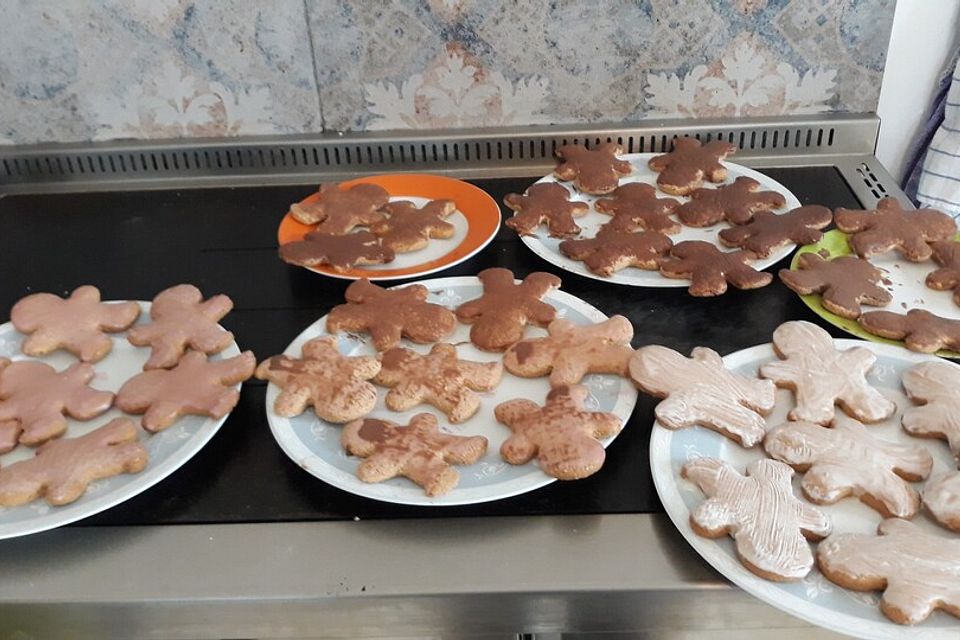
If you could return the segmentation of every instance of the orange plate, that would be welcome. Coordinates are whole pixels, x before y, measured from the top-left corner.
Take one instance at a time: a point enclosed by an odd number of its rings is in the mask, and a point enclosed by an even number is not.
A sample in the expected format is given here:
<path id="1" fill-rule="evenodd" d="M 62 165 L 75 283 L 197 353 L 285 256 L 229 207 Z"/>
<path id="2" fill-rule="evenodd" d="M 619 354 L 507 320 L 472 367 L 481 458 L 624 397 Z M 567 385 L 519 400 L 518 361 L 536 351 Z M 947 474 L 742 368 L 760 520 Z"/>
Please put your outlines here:
<path id="1" fill-rule="evenodd" d="M 499 229 L 500 219 L 500 210 L 495 200 L 480 188 L 460 180 L 442 176 L 423 174 L 389 174 L 361 178 L 341 183 L 342 188 L 367 183 L 382 186 L 393 198 L 416 197 L 430 199 L 449 199 L 454 201 L 458 210 L 466 219 L 468 227 L 465 238 L 451 250 L 439 258 L 402 268 L 386 269 L 376 269 L 357 267 L 344 271 L 336 271 L 326 266 L 316 267 L 309 270 L 336 278 L 382 280 L 400 279 L 434 273 L 458 264 L 478 253 L 491 241 Z M 297 222 L 288 212 L 282 220 L 278 230 L 278 240 L 281 245 L 302 239 L 314 227 Z M 310 204 L 318 199 L 316 192 L 304 199 L 302 204 Z M 409 252 L 398 256 L 415 256 L 417 252 Z"/>

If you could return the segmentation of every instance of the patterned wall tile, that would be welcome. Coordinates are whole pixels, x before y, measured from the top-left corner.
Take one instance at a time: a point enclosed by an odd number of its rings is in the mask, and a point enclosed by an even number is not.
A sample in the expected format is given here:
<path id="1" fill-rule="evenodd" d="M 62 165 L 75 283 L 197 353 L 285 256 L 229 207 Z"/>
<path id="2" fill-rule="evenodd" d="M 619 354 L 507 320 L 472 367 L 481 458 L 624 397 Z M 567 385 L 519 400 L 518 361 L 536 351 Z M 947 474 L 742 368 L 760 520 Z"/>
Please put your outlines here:
<path id="1" fill-rule="evenodd" d="M 302 0 L 276 0 L 268 4 L 245 0 L 200 1 L 172 0 L 104 0 L 92 3 L 75 0 L 23 0 L 6 9 L 18 19 L 0 21 L 0 135 L 19 143 L 47 140 L 64 141 L 130 137 L 145 138 L 262 134 L 319 130 L 322 125 Z"/>

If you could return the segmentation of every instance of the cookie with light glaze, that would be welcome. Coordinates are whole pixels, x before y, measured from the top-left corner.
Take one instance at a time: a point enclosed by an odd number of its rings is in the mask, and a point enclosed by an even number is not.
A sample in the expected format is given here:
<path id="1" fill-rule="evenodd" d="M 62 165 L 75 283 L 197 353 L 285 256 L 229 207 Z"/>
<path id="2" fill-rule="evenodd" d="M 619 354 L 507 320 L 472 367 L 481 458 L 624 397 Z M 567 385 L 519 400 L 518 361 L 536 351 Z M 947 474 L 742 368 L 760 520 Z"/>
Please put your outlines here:
<path id="1" fill-rule="evenodd" d="M 433 200 L 419 208 L 410 201 L 397 201 L 388 203 L 381 208 L 381 212 L 388 214 L 388 218 L 370 225 L 371 232 L 380 237 L 382 246 L 389 250 L 400 253 L 416 251 L 425 248 L 431 239 L 444 239 L 453 237 L 456 231 L 454 225 L 445 219 L 456 211 L 456 204 L 451 200 Z"/>
<path id="2" fill-rule="evenodd" d="M 908 349 L 922 353 L 934 353 L 943 349 L 960 352 L 960 321 L 942 317 L 921 309 L 911 309 L 905 314 L 886 311 L 873 311 L 862 314 L 858 319 L 858 324 L 869 333 L 882 337 L 895 340 L 903 340 Z"/>
<path id="3" fill-rule="evenodd" d="M 675 430 L 697 425 L 716 431 L 746 447 L 751 447 L 762 441 L 766 433 L 765 417 L 774 409 L 776 387 L 771 381 L 743 376 L 727 369 L 718 353 L 705 347 L 694 348 L 690 358 L 664 346 L 650 345 L 638 349 L 629 362 L 629 376 L 641 390 L 656 397 L 665 398 L 655 409 L 656 418 L 662 426 Z"/>
<path id="4" fill-rule="evenodd" d="M 819 242 L 823 236 L 822 230 L 832 222 L 832 213 L 828 208 L 816 205 L 808 205 L 793 209 L 782 214 L 777 214 L 767 211 L 756 212 L 750 221 L 743 225 L 721 230 L 718 237 L 725 246 L 746 249 L 761 258 L 769 256 L 774 250 L 790 244 L 805 245 Z"/>
<path id="5" fill-rule="evenodd" d="M 527 378 L 549 375 L 552 387 L 579 384 L 587 373 L 610 374 L 627 376 L 629 361 L 634 352 L 630 345 L 634 333 L 632 323 L 624 316 L 616 315 L 608 319 L 591 325 L 580 326 L 564 319 L 554 320 L 548 327 L 548 337 L 521 340 L 506 350 L 503 360 L 504 367 L 512 374 Z"/>
<path id="6" fill-rule="evenodd" d="M 259 364 L 255 372 L 256 378 L 274 383 L 282 390 L 275 400 L 274 411 L 277 415 L 288 418 L 300 415 L 311 405 L 319 419 L 339 425 L 362 417 L 374 409 L 377 398 L 377 390 L 368 380 L 374 377 L 382 367 L 376 357 L 366 356 L 346 357 L 339 352 L 337 338 L 330 336 L 322 336 L 308 341 L 301 348 L 301 359 L 282 355 L 274 356 Z"/>
<path id="7" fill-rule="evenodd" d="M 922 498 L 923 503 L 927 510 L 940 524 L 960 534 L 960 472 L 953 471 L 933 478 L 927 482 L 923 489 Z"/>
<path id="8" fill-rule="evenodd" d="M 903 387 L 912 401 L 918 405 L 905 410 L 902 417 L 902 427 L 912 435 L 918 437 L 943 439 L 947 442 L 953 455 L 960 461 L 960 391 L 960 369 L 957 365 L 945 362 L 925 362 L 916 365 L 905 372 L 902 377 Z"/>
<path id="9" fill-rule="evenodd" d="M 500 383 L 504 366 L 499 362 L 477 362 L 460 359 L 455 346 L 448 344 L 435 344 L 427 355 L 421 355 L 407 348 L 394 348 L 381 354 L 382 369 L 373 379 L 375 383 L 390 388 L 385 400 L 388 409 L 399 412 L 408 410 L 421 403 L 427 403 L 442 411 L 453 424 L 462 423 L 474 415 L 480 408 L 481 400 L 477 392 L 491 391 Z"/>
<path id="10" fill-rule="evenodd" d="M 760 183 L 752 178 L 740 176 L 733 183 L 713 188 L 700 188 L 692 190 L 689 194 L 690 200 L 677 208 L 675 212 L 679 219 L 684 225 L 692 227 L 708 227 L 723 221 L 727 221 L 733 224 L 747 224 L 756 213 L 782 208 L 787 204 L 783 195 L 774 191 L 762 191 Z"/>
<path id="11" fill-rule="evenodd" d="M 113 405 L 114 393 L 96 390 L 88 386 L 95 376 L 95 369 L 89 363 L 77 363 L 60 372 L 45 363 L 34 361 L 23 361 L 11 362 L 5 358 L 0 358 L 0 454 L 14 448 L 18 442 L 28 446 L 37 446 L 65 434 L 67 427 L 66 416 L 79 420 L 89 420 L 107 411 Z"/>
<path id="12" fill-rule="evenodd" d="M 827 425 L 834 419 L 835 406 L 840 406 L 846 413 L 862 422 L 875 423 L 892 416 L 896 410 L 896 404 L 885 397 L 867 381 L 866 377 L 876 361 L 876 356 L 868 349 L 861 346 L 839 351 L 828 333 L 817 325 L 804 321 L 791 321 L 780 325 L 773 334 L 773 348 L 781 360 L 761 365 L 760 375 L 775 382 L 777 386 L 793 390 L 797 405 L 789 413 L 789 419 Z"/>
<path id="13" fill-rule="evenodd" d="M 153 299 L 150 311 L 151 322 L 135 326 L 127 333 L 128 341 L 135 346 L 151 346 L 151 353 L 143 369 L 168 368 L 176 365 L 188 348 L 209 355 L 218 353 L 228 347 L 233 341 L 233 334 L 217 324 L 233 307 L 233 301 L 226 295 L 217 295 L 205 301 L 199 289 L 189 284 L 181 284 L 162 291 Z"/>
<path id="14" fill-rule="evenodd" d="M 123 332 L 136 321 L 141 311 L 138 302 L 102 303 L 99 289 L 93 286 L 87 285 L 76 288 L 67 299 L 48 293 L 37 293 L 24 297 L 13 306 L 10 317 L 15 329 L 29 336 L 22 343 L 22 353 L 32 356 L 42 356 L 62 348 L 75 355 L 83 362 L 96 362 L 104 358 L 112 349 L 113 343 L 107 333 Z"/>
<path id="15" fill-rule="evenodd" d="M 422 413 L 412 417 L 408 426 L 401 426 L 388 421 L 370 418 L 353 421 L 345 426 L 341 435 L 341 444 L 348 453 L 365 459 L 356 469 L 357 476 L 362 482 L 377 483 L 399 476 L 407 478 L 423 488 L 428 496 L 434 497 L 446 494 L 459 483 L 459 475 L 452 465 L 473 465 L 487 452 L 487 439 L 481 436 L 459 436 L 441 433 L 436 419 L 432 414 Z"/>
<path id="16" fill-rule="evenodd" d="M 744 476 L 724 461 L 714 458 L 699 458 L 686 463 L 682 469 L 682 476 L 697 485 L 708 498 L 690 513 L 690 525 L 698 535 L 710 538 L 732 537 L 734 541 L 739 559 L 750 571 L 766 579 L 776 581 L 798 581 L 804 578 L 814 566 L 814 557 L 807 540 L 818 540 L 830 534 L 832 525 L 828 517 L 819 509 L 794 497 L 791 479 L 794 472 L 788 465 L 775 460 L 764 459 L 751 462 Z"/>
<path id="17" fill-rule="evenodd" d="M 316 200 L 310 204 L 298 203 L 291 205 L 290 213 L 299 222 L 310 225 L 317 225 L 314 230 L 323 233 L 337 235 L 349 234 L 356 226 L 368 226 L 385 219 L 384 214 L 379 211 L 389 200 L 389 193 L 380 186 L 372 184 L 360 184 L 345 188 L 338 184 L 325 183 L 320 185 Z"/>
<path id="18" fill-rule="evenodd" d="M 344 235 L 336 235 L 314 231 L 309 233 L 301 240 L 280 245 L 279 254 L 284 262 L 298 266 L 311 267 L 328 266 L 334 270 L 342 272 L 359 265 L 383 264 L 391 262 L 395 259 L 395 252 L 391 249 L 382 246 L 378 237 L 368 231 L 360 231 Z"/>
<path id="19" fill-rule="evenodd" d="M 932 259 L 940 267 L 928 274 L 925 281 L 927 286 L 936 290 L 953 290 L 953 301 L 960 306 L 960 242 L 952 240 L 945 240 L 931 243 Z"/>
<path id="20" fill-rule="evenodd" d="M 558 180 L 573 181 L 574 185 L 580 192 L 595 195 L 608 194 L 617 188 L 621 176 L 629 175 L 632 171 L 632 166 L 629 161 L 618 159 L 617 155 L 623 154 L 623 149 L 617 143 L 609 142 L 598 145 L 591 149 L 579 144 L 564 145 L 555 151 L 560 161 L 553 174 Z"/>
<path id="21" fill-rule="evenodd" d="M 707 297 L 721 295 L 726 292 L 729 284 L 739 289 L 753 289 L 768 285 L 772 280 L 772 275 L 755 269 L 749 263 L 757 258 L 752 252 L 744 251 L 723 252 L 710 242 L 697 240 L 680 242 L 672 247 L 668 256 L 661 261 L 660 272 L 663 276 L 670 278 L 687 279 L 691 281 L 688 291 L 692 296 Z"/>
<path id="22" fill-rule="evenodd" d="M 838 416 L 830 428 L 807 422 L 788 422 L 771 429 L 767 434 L 763 444 L 765 450 L 772 458 L 788 464 L 799 472 L 804 472 L 801 486 L 806 497 L 816 504 L 833 504 L 849 496 L 855 496 L 885 517 L 911 518 L 919 511 L 920 497 L 909 483 L 925 479 L 933 468 L 933 458 L 927 449 L 919 445 L 899 444 L 877 439 L 859 422 Z"/>
<path id="23" fill-rule="evenodd" d="M 817 557 L 819 569 L 829 580 L 845 588 L 857 591 L 883 591 L 879 609 L 897 624 L 916 624 L 922 622 L 937 608 L 960 618 L 960 540 L 927 533 L 912 522 L 895 518 L 882 521 L 878 528 L 878 535 L 848 534 L 835 534 L 819 545 Z"/>
<path id="24" fill-rule="evenodd" d="M 200 352 L 189 351 L 174 368 L 148 370 L 133 377 L 122 386 L 116 395 L 116 406 L 124 412 L 136 415 L 144 414 L 141 423 L 143 429 L 154 433 L 168 428 L 182 415 L 196 415 L 219 419 L 228 414 L 237 404 L 240 394 L 233 386 L 251 377 L 256 367 L 256 360 L 252 352 L 247 351 L 235 357 L 213 361 Z"/>
<path id="25" fill-rule="evenodd" d="M 861 210 L 837 209 L 834 216 L 836 225 L 839 230 L 850 234 L 849 243 L 852 250 L 862 258 L 868 258 L 886 253 L 895 249 L 905 259 L 912 262 L 922 262 L 931 258 L 932 250 L 928 243 L 953 238 L 957 233 L 957 224 L 948 214 L 932 209 L 922 209 L 914 211 L 904 210 L 896 199 L 888 197 L 879 201 L 875 209 Z"/>
<path id="26" fill-rule="evenodd" d="M 611 215 L 612 219 L 603 227 L 627 232 L 654 231 L 669 235 L 677 233 L 681 230 L 681 225 L 669 215 L 681 204 L 672 198 L 658 198 L 656 189 L 651 185 L 639 182 L 632 182 L 617 187 L 608 198 L 603 198 L 596 201 L 594 207 L 597 212 Z"/>
<path id="27" fill-rule="evenodd" d="M 48 442 L 38 448 L 34 457 L 22 460 L 0 469 L 0 507 L 15 507 L 42 497 L 51 505 L 58 506 L 70 503 L 82 497 L 91 482 L 125 473 L 138 473 L 146 467 L 149 453 L 138 441 L 136 426 L 127 418 L 118 418 L 82 436 L 75 438 L 63 438 Z"/>
<path id="28" fill-rule="evenodd" d="M 884 306 L 892 301 L 892 294 L 881 286 L 883 275 L 881 271 L 864 259 L 854 256 L 843 256 L 828 260 L 813 252 L 800 254 L 796 270 L 782 269 L 779 273 L 780 280 L 790 289 L 801 295 L 820 294 L 822 306 L 829 311 L 845 318 L 856 319 L 863 313 L 861 305 Z"/>
<path id="29" fill-rule="evenodd" d="M 505 221 L 505 225 L 522 235 L 534 235 L 542 224 L 546 224 L 550 237 L 569 237 L 579 235 L 582 230 L 573 219 L 586 215 L 590 206 L 585 202 L 571 201 L 569 191 L 562 185 L 555 183 L 537 183 L 529 187 L 523 195 L 513 193 L 505 195 L 504 204 L 516 213 Z"/>
<path id="30" fill-rule="evenodd" d="M 674 245 L 668 236 L 656 231 L 646 231 L 635 233 L 620 230 L 604 225 L 598 231 L 594 238 L 584 239 L 564 240 L 558 246 L 561 253 L 574 260 L 581 260 L 591 272 L 607 277 L 630 266 L 646 270 L 656 270 Z"/>
<path id="31" fill-rule="evenodd" d="M 736 151 L 735 145 L 718 140 L 702 145 L 700 141 L 692 137 L 674 138 L 672 152 L 652 157 L 648 162 L 649 168 L 658 173 L 657 184 L 661 190 L 672 195 L 686 195 L 701 185 L 704 179 L 714 183 L 723 182 L 727 176 L 727 170 L 721 161 Z"/>
<path id="32" fill-rule="evenodd" d="M 561 480 L 571 480 L 585 478 L 599 471 L 605 460 L 605 450 L 600 440 L 617 434 L 623 426 L 618 416 L 612 413 L 585 410 L 584 404 L 590 392 L 584 385 L 554 387 L 548 394 L 543 407 L 528 399 L 516 399 L 499 404 L 494 411 L 496 419 L 512 431 L 512 435 L 503 442 L 500 450 L 501 456 L 507 463 L 515 465 L 524 464 L 536 457 L 543 473 Z"/>
<path id="33" fill-rule="evenodd" d="M 484 287 L 481 297 L 462 303 L 456 310 L 456 316 L 461 322 L 471 325 L 470 341 L 484 351 L 502 351 L 522 338 L 524 329 L 527 324 L 544 327 L 554 320 L 557 308 L 541 300 L 551 291 L 560 287 L 562 281 L 557 276 L 544 272 L 534 272 L 525 277 L 521 283 L 515 283 L 513 271 L 503 268 L 490 268 L 482 271 L 477 276 Z"/>
<path id="34" fill-rule="evenodd" d="M 456 316 L 449 310 L 439 305 L 427 302 L 429 291 L 425 286 L 417 284 L 391 289 L 384 289 L 364 279 L 351 283 L 345 293 L 346 303 L 334 307 L 327 316 L 326 329 L 333 334 L 340 331 L 369 333 L 375 348 L 380 352 L 397 346 L 403 336 L 416 343 L 427 344 L 439 341 L 453 333 L 456 327 Z"/>

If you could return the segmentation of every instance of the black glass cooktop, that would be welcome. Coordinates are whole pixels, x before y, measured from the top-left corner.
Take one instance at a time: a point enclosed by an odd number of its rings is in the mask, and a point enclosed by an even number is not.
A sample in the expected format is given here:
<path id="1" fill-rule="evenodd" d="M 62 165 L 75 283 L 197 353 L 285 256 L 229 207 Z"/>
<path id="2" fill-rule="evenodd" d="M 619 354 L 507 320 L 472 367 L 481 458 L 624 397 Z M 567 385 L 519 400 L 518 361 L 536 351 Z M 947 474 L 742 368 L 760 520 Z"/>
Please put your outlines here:
<path id="1" fill-rule="evenodd" d="M 282 263 L 276 255 L 276 226 L 289 203 L 310 194 L 315 185 L 294 186 L 10 196 L 0 199 L 0 255 L 4 256 L 0 286 L 0 306 L 3 322 L 16 299 L 36 291 L 66 292 L 86 282 L 99 286 L 105 299 L 147 299 L 168 286 L 184 282 L 194 283 L 207 295 L 228 293 L 236 308 L 224 321 L 243 349 L 252 349 L 260 359 L 281 352 L 298 333 L 341 301 L 347 282 L 322 277 Z M 265 418 L 263 382 L 245 383 L 239 405 L 212 441 L 180 470 L 134 499 L 79 524 L 88 525 L 253 522 L 405 517 L 650 512 L 661 510 L 648 467 L 648 443 L 655 401 L 642 395 L 628 425 L 609 449 L 602 471 L 585 480 L 556 483 L 521 496 L 482 505 L 437 509 L 391 505 L 353 496 L 316 479 L 287 458 L 272 438 Z M 744 292 L 733 290 L 715 299 L 692 299 L 683 288 L 641 289 L 608 284 L 559 271 L 527 250 L 512 231 L 502 228 L 493 242 L 476 257 L 439 275 L 471 275 L 491 266 L 509 267 L 520 277 L 534 270 L 554 271 L 563 278 L 563 289 L 593 304 L 607 314 L 625 314 L 635 325 L 634 346 L 658 342 L 686 353 L 696 345 L 710 346 L 723 354 L 768 341 L 775 326 L 789 319 L 818 320 L 779 280 L 766 288 Z M 838 171 L 831 167 L 762 170 L 789 188 L 805 204 L 856 207 L 860 206 Z M 507 192 L 522 191 L 531 179 L 474 180 L 499 202 Z"/>

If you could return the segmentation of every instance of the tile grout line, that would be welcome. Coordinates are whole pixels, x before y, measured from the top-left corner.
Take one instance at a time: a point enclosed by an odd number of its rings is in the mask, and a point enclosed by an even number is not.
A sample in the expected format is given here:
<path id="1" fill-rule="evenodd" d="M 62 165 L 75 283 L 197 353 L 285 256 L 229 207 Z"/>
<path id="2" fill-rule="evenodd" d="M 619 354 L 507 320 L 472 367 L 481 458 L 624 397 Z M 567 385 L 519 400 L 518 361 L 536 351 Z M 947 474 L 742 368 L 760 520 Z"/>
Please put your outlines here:
<path id="1" fill-rule="evenodd" d="M 314 38 L 309 17 L 309 12 L 307 6 L 307 0 L 303 0 L 303 11 L 308 37 L 309 47 L 317 97 L 318 106 L 321 124 L 321 132 L 326 131 L 326 125 L 322 99 L 319 73 L 314 42 Z"/>

